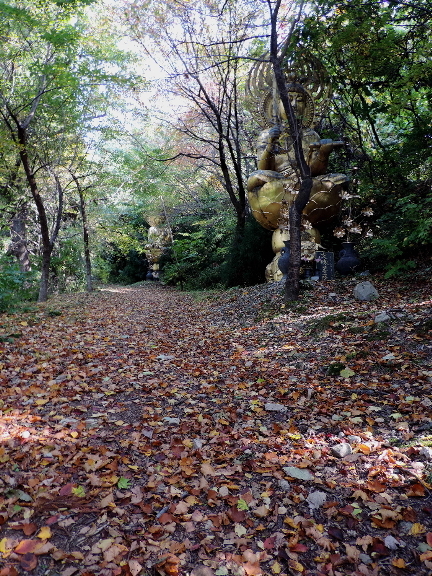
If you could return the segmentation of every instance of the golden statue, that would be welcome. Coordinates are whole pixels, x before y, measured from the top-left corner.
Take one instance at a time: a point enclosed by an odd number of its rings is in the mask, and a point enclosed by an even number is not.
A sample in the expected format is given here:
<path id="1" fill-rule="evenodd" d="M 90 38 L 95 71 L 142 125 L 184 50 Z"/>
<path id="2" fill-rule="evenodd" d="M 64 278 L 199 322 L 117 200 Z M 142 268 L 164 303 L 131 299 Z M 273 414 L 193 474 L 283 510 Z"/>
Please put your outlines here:
<path id="1" fill-rule="evenodd" d="M 272 242 L 273 249 L 276 255 L 266 270 L 267 281 L 281 280 L 282 276 L 277 263 L 281 250 L 289 239 L 289 209 L 300 188 L 300 176 L 286 115 L 272 78 L 272 72 L 267 62 L 253 69 L 248 85 L 248 90 L 250 95 L 259 93 L 259 121 L 263 130 L 258 138 L 257 145 L 257 159 L 258 169 L 250 174 L 247 184 L 249 203 L 255 218 L 264 227 L 274 231 Z M 330 221 L 339 213 L 343 188 L 348 179 L 344 174 L 327 174 L 329 154 L 336 148 L 343 146 L 343 142 L 321 139 L 313 127 L 319 119 L 317 101 L 321 104 L 321 112 L 328 94 L 324 85 L 324 79 L 318 75 L 315 69 L 311 71 L 309 62 L 309 69 L 303 77 L 294 70 L 287 74 L 287 87 L 290 101 L 301 127 L 302 146 L 305 159 L 311 170 L 313 185 L 309 201 L 303 211 L 302 258 L 306 260 L 313 260 L 316 252 L 320 246 L 319 226 Z M 303 61 L 303 73 L 305 65 Z"/>
<path id="2" fill-rule="evenodd" d="M 149 278 L 156 280 L 159 280 L 159 261 L 165 247 L 171 241 L 171 232 L 166 223 L 166 219 L 162 216 L 147 216 L 147 221 L 150 225 L 148 232 L 148 240 L 145 246 L 145 252 L 149 265 Z"/>

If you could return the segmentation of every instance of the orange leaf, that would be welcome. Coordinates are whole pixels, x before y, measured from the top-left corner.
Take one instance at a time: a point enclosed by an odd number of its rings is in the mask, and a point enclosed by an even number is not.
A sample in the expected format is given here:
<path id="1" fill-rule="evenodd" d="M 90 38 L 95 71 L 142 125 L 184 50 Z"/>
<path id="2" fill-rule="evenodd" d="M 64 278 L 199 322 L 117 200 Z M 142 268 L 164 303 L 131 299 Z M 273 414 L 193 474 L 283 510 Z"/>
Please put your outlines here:
<path id="1" fill-rule="evenodd" d="M 16 568 L 13 566 L 6 566 L 0 570 L 0 576 L 18 576 L 18 572 Z"/>
<path id="2" fill-rule="evenodd" d="M 38 540 L 26 539 L 28 540 L 24 540 L 20 541 L 16 548 L 14 550 L 15 553 L 19 554 L 23 554 L 23 555 L 34 552 L 34 551 L 39 544 Z"/>
<path id="3" fill-rule="evenodd" d="M 425 495 L 425 489 L 423 485 L 419 483 L 417 483 L 410 486 L 407 492 L 407 496 L 414 497 L 424 497 Z"/>
<path id="4" fill-rule="evenodd" d="M 392 560 L 392 565 L 398 568 L 406 568 L 406 564 L 404 560 L 400 558 L 399 558 Z"/>
<path id="5" fill-rule="evenodd" d="M 386 486 L 378 481 L 379 480 L 375 480 L 367 483 L 367 488 L 372 491 L 378 493 L 384 492 L 386 488 Z"/>
<path id="6" fill-rule="evenodd" d="M 364 454 L 367 455 L 369 455 L 371 451 L 371 448 L 367 445 L 363 444 L 359 444 L 356 448 Z"/>

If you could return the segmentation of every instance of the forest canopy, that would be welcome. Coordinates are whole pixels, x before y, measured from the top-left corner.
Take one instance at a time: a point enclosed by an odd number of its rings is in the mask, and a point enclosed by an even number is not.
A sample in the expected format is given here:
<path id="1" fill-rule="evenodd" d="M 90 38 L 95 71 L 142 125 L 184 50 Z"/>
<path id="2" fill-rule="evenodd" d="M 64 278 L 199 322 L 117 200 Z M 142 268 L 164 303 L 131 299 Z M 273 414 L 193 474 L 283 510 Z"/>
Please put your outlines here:
<path id="1" fill-rule="evenodd" d="M 170 243 L 161 261 L 165 282 L 193 288 L 203 288 L 263 283 L 265 266 L 271 257 L 269 234 L 252 219 L 246 193 L 247 175 L 256 169 L 255 144 L 258 129 L 244 91 L 251 65 L 269 53 L 272 15 L 277 14 L 276 29 L 279 42 L 287 41 L 286 56 L 292 61 L 308 53 L 324 66 L 331 88 L 331 102 L 319 126 L 321 137 L 344 142 L 342 150 L 332 158 L 331 171 L 346 174 L 349 180 L 348 198 L 337 222 L 323 232 L 322 242 L 327 250 L 339 251 L 341 241 L 353 236 L 367 268 L 393 276 L 430 264 L 432 220 L 431 164 L 432 126 L 431 2 L 361 0 L 292 2 L 201 0 L 192 4 L 155 0 L 40 0 L 0 1 L 1 68 L 0 100 L 0 243 L 0 307 L 9 307 L 15 294 L 44 301 L 52 291 L 91 288 L 94 281 L 136 282 L 146 278 L 149 263 L 145 250 L 151 217 L 163 216 L 170 231 Z"/>

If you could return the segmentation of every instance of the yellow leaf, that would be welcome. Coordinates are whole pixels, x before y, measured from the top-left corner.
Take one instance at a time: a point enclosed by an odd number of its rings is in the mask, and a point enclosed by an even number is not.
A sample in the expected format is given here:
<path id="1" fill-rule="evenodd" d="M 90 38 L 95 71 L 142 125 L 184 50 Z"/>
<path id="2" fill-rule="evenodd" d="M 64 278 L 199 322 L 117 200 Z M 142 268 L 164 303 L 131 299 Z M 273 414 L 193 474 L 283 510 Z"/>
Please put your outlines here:
<path id="1" fill-rule="evenodd" d="M 409 532 L 410 535 L 415 535 L 424 533 L 426 530 L 425 526 L 419 523 L 414 523 Z"/>
<path id="2" fill-rule="evenodd" d="M 38 538 L 43 539 L 47 539 L 51 538 L 52 535 L 50 527 L 46 526 L 43 526 L 40 531 L 37 535 Z"/>
<path id="3" fill-rule="evenodd" d="M 71 435 L 73 438 L 77 438 L 79 435 L 80 434 L 76 431 L 72 431 L 71 434 Z"/>
<path id="4" fill-rule="evenodd" d="M 272 566 L 271 568 L 274 574 L 280 574 L 282 570 L 281 565 L 276 561 Z"/>
<path id="5" fill-rule="evenodd" d="M 0 553 L 6 557 L 8 556 L 11 550 L 11 548 L 8 548 L 7 541 L 8 543 L 8 537 L 7 539 L 6 537 L 1 540 L 0 541 Z"/>
<path id="6" fill-rule="evenodd" d="M 121 420 L 117 420 L 119 421 L 115 421 L 114 424 L 118 425 L 116 426 L 121 426 L 125 423 Z"/>
<path id="7" fill-rule="evenodd" d="M 129 468 L 135 471 L 139 469 L 139 467 L 135 465 L 128 465 Z"/>
<path id="8" fill-rule="evenodd" d="M 28 326 L 28 323 L 26 321 L 22 321 L 21 323 L 20 321 L 20 325 L 24 326 Z"/>
<path id="9" fill-rule="evenodd" d="M 36 405 L 40 406 L 44 405 L 49 402 L 49 399 L 37 399 L 35 402 Z"/>
<path id="10" fill-rule="evenodd" d="M 100 541 L 97 543 L 97 547 L 103 552 L 109 548 L 113 543 L 113 538 L 109 538 Z"/>
<path id="11" fill-rule="evenodd" d="M 304 568 L 302 564 L 294 560 L 289 560 L 288 563 L 289 567 L 293 570 L 301 573 L 302 572 L 304 571 Z"/>
<path id="12" fill-rule="evenodd" d="M 398 568 L 406 568 L 406 564 L 404 560 L 400 558 L 397 558 L 392 561 L 392 565 Z"/>
<path id="13" fill-rule="evenodd" d="M 286 524 L 287 524 L 293 528 L 297 529 L 298 527 L 298 526 L 293 519 L 289 517 L 285 517 L 284 522 Z"/>

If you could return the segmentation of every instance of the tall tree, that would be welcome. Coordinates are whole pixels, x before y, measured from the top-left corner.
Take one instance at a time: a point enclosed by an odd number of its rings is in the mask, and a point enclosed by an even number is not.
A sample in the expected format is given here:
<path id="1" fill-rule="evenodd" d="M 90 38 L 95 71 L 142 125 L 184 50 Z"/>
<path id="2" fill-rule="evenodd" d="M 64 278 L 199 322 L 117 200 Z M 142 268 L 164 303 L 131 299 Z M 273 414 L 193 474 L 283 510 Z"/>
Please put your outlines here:
<path id="1" fill-rule="evenodd" d="M 71 158 L 67 152 L 69 147 L 82 137 L 85 126 L 90 127 L 91 119 L 100 112 L 101 102 L 107 102 L 112 87 L 121 85 L 124 80 L 118 72 L 108 72 L 108 64 L 113 67 L 112 53 L 99 49 L 84 28 L 82 5 L 91 3 L 87 0 L 67 3 L 43 0 L 36 5 L 29 0 L 22 2 L 0 3 L 0 32 L 4 41 L 1 48 L 1 64 L 3 72 L 0 88 L 0 109 L 2 134 L 9 146 L 15 149 L 18 160 L 9 170 L 19 170 L 23 175 L 37 211 L 40 230 L 42 262 L 39 301 L 47 300 L 51 256 L 61 226 L 64 194 L 62 175 Z M 50 218 L 52 199 L 55 203 L 54 217 Z"/>
<path id="2" fill-rule="evenodd" d="M 244 64 L 241 60 L 241 55 L 246 53 L 246 47 L 249 41 L 249 25 L 256 17 L 255 8 L 244 2 L 227 1 L 223 3 L 206 0 L 190 5 L 154 0 L 150 2 L 139 2 L 128 3 L 125 12 L 131 32 L 149 58 L 155 58 L 155 42 L 158 48 L 156 59 L 166 77 L 163 89 L 183 104 L 183 113 L 173 118 L 172 113 L 164 118 L 187 138 L 188 144 L 179 150 L 179 155 L 196 160 L 203 167 L 219 178 L 227 193 L 236 214 L 238 229 L 243 228 L 246 215 L 246 194 L 244 182 L 244 162 L 246 138 L 239 103 L 239 92 L 244 74 Z"/>

